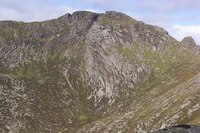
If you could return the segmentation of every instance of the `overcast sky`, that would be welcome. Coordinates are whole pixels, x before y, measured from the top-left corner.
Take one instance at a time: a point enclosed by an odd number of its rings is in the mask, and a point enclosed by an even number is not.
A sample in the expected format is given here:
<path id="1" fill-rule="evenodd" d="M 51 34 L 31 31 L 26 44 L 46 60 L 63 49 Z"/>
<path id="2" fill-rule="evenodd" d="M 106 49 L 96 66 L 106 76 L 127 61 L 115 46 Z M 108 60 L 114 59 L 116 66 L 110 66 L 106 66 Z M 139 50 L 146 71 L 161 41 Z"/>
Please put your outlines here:
<path id="1" fill-rule="evenodd" d="M 13 20 L 30 22 L 31 21 L 40 21 L 49 19 L 56 18 L 67 13 L 72 13 L 79 10 L 87 10 L 97 12 L 104 12 L 109 10 L 113 10 L 118 11 L 125 13 L 138 20 L 143 21 L 147 23 L 160 26 L 168 30 L 171 35 L 180 41 L 183 37 L 188 36 L 192 36 L 199 45 L 200 43 L 200 0 L 0 0 L 0 20 Z"/>

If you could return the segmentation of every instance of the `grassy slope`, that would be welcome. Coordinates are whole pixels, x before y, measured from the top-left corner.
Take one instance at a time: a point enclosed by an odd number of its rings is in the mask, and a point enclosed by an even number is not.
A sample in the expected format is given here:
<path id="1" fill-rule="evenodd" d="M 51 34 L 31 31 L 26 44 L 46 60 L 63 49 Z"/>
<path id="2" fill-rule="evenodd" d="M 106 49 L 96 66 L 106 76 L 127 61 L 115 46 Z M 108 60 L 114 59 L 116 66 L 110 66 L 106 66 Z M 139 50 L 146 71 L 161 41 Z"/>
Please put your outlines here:
<path id="1" fill-rule="evenodd" d="M 155 51 L 150 50 L 146 47 L 133 47 L 133 49 L 120 48 L 116 48 L 120 54 L 130 60 L 140 54 L 144 54 L 145 58 L 144 62 L 152 68 L 151 72 L 144 81 L 139 84 L 133 93 L 134 98 L 127 107 L 121 110 L 118 110 L 110 116 L 101 119 L 99 120 L 107 126 L 112 126 L 110 131 L 115 132 L 119 131 L 118 127 L 113 124 L 118 119 L 119 123 L 125 122 L 124 132 L 131 132 L 137 129 L 144 129 L 148 131 L 156 128 L 160 128 L 163 123 L 169 124 L 185 124 L 190 123 L 195 124 L 199 124 L 199 117 L 200 111 L 196 110 L 191 116 L 187 115 L 189 110 L 197 104 L 199 100 L 198 94 L 200 93 L 198 89 L 198 84 L 196 80 L 199 76 L 200 57 L 196 55 L 192 49 L 185 49 L 178 44 L 170 45 L 167 50 Z M 64 75 L 63 72 L 58 69 L 60 64 L 66 61 L 64 53 L 56 52 L 52 52 L 49 56 L 46 61 L 41 60 L 37 61 L 30 61 L 17 67 L 11 71 L 1 66 L 0 75 L 6 77 L 13 77 L 17 79 L 23 79 L 26 83 L 27 93 L 37 106 L 31 106 L 34 116 L 32 122 L 32 127 L 27 127 L 28 131 L 32 130 L 34 132 L 38 130 L 43 130 L 42 127 L 45 126 L 45 121 L 50 121 L 49 125 L 56 128 L 55 130 L 59 131 L 59 128 L 69 127 L 72 132 L 84 125 L 102 117 L 91 110 L 93 105 L 86 100 L 88 95 L 88 89 L 84 80 L 80 78 L 80 74 L 68 73 Z M 84 63 L 82 62 L 75 56 L 80 53 L 75 53 L 81 49 L 84 51 L 84 48 L 79 47 L 72 50 L 67 63 L 71 64 L 70 70 L 72 73 L 75 69 L 81 67 L 84 71 Z M 9 31 L 2 31 L 2 36 L 6 36 L 6 40 L 13 40 L 14 34 Z M 122 24 L 126 26 L 130 23 L 133 23 L 131 19 L 130 21 L 123 21 Z M 181 117 L 170 121 L 170 119 L 180 113 Z M 180 107 L 191 100 L 191 104 L 182 108 Z M 106 20 L 102 20 L 103 25 L 110 23 L 107 18 Z M 65 102 L 71 99 L 74 101 L 68 106 Z M 65 95 L 64 92 L 65 88 L 69 91 L 70 95 Z M 72 120 L 74 124 L 70 125 L 67 121 Z M 59 122 L 63 123 L 63 124 L 55 126 Z M 130 116 L 125 116 L 130 112 Z M 43 114 L 42 110 L 47 111 Z M 139 124 L 142 128 L 138 127 Z M 102 130 L 106 129 L 105 126 Z M 24 118 L 28 120 L 30 118 Z M 45 39 L 41 41 L 46 41 Z"/>
<path id="2" fill-rule="evenodd" d="M 145 52 L 147 61 L 145 62 L 152 66 L 152 70 L 146 80 L 139 84 L 135 91 L 133 92 L 134 98 L 130 105 L 123 109 L 117 111 L 112 115 L 101 120 L 105 124 L 107 128 L 102 128 L 102 131 L 107 130 L 110 126 L 109 132 L 116 132 L 121 130 L 124 132 L 141 132 L 148 131 L 171 125 L 182 124 L 200 124 L 198 116 L 200 115 L 200 111 L 198 107 L 200 97 L 199 96 L 200 92 L 199 87 L 200 58 L 199 55 L 196 55 L 193 49 L 186 49 L 182 47 L 178 44 L 179 45 L 174 45 L 168 48 L 167 52 L 154 52 L 147 50 Z M 124 56 L 129 56 L 130 54 L 136 52 L 130 52 L 127 50 L 121 50 L 120 48 L 120 52 L 124 53 Z M 122 129 L 118 126 L 121 125 Z M 188 112 L 192 112 L 191 114 Z M 122 123 L 126 123 L 125 125 Z"/>

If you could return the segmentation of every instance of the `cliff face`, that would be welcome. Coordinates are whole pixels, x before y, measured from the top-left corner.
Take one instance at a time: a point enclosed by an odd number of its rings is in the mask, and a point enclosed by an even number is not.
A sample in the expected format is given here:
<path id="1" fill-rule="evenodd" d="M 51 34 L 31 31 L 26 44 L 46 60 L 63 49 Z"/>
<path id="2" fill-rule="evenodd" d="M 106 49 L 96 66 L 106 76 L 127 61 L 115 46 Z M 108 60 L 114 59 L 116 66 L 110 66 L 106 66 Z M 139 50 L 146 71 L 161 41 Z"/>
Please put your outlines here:
<path id="1" fill-rule="evenodd" d="M 0 130 L 14 132 L 119 132 L 138 132 L 151 131 L 159 128 L 176 124 L 198 124 L 200 119 L 198 116 L 199 112 L 199 86 L 200 56 L 198 48 L 186 47 L 170 36 L 164 29 L 137 21 L 124 14 L 116 12 L 107 12 L 103 14 L 99 14 L 81 11 L 71 14 L 67 14 L 57 19 L 41 22 L 28 23 L 7 21 L 0 22 L 0 112 Z"/>

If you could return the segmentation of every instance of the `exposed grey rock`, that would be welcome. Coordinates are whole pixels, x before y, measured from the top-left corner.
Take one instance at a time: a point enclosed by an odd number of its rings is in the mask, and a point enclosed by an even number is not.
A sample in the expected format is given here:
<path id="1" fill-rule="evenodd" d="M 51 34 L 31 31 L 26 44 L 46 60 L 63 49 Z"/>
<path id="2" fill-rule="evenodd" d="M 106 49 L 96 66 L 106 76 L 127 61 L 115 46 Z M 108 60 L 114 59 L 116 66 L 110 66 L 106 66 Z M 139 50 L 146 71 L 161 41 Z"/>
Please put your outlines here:
<path id="1" fill-rule="evenodd" d="M 190 36 L 186 37 L 180 42 L 186 46 L 193 47 L 197 46 L 196 41 L 195 43 L 194 39 Z"/>
<path id="2" fill-rule="evenodd" d="M 200 56 L 197 49 L 191 49 L 182 45 L 172 37 L 164 29 L 137 21 L 122 13 L 112 11 L 100 14 L 84 11 L 79 11 L 72 14 L 67 14 L 56 19 L 42 22 L 34 22 L 30 23 L 6 21 L 0 22 L 0 130 L 4 132 L 63 132 L 72 133 L 76 132 L 80 133 L 125 132 L 146 132 L 172 125 L 178 124 L 187 120 L 187 122 L 199 122 L 197 116 L 200 106 L 198 103 L 199 99 L 199 77 Z"/>
<path id="3" fill-rule="evenodd" d="M 179 126 L 174 126 L 170 127 L 160 130 L 153 132 L 150 133 L 199 133 L 200 131 L 200 126 L 188 125 L 177 125 Z"/>

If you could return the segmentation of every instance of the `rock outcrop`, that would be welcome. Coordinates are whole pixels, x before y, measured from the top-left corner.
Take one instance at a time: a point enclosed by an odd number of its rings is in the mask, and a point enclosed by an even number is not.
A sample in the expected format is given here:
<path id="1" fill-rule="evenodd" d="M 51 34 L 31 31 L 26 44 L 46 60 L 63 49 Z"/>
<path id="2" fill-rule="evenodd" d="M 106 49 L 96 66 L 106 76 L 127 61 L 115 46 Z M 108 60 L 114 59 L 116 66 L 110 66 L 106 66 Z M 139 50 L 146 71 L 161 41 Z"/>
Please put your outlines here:
<path id="1" fill-rule="evenodd" d="M 200 68 L 200 55 L 198 49 L 188 48 L 184 46 L 173 38 L 164 29 L 137 21 L 122 13 L 114 12 L 107 12 L 101 14 L 83 11 L 79 11 L 72 14 L 67 14 L 57 19 L 40 22 L 34 22 L 30 23 L 7 21 L 0 22 L 0 130 L 4 132 L 57 132 L 78 133 L 127 132 L 147 132 L 173 125 L 182 124 L 199 124 L 200 120 L 199 98 L 200 88 L 199 76 Z"/>
<path id="2" fill-rule="evenodd" d="M 181 42 L 182 44 L 186 46 L 193 47 L 197 46 L 196 42 L 194 40 L 190 35 L 189 37 L 185 37 Z"/>
<path id="3" fill-rule="evenodd" d="M 164 129 L 153 132 L 151 133 L 199 133 L 200 129 L 200 126 L 188 125 L 179 125 L 177 126 L 169 127 Z"/>

